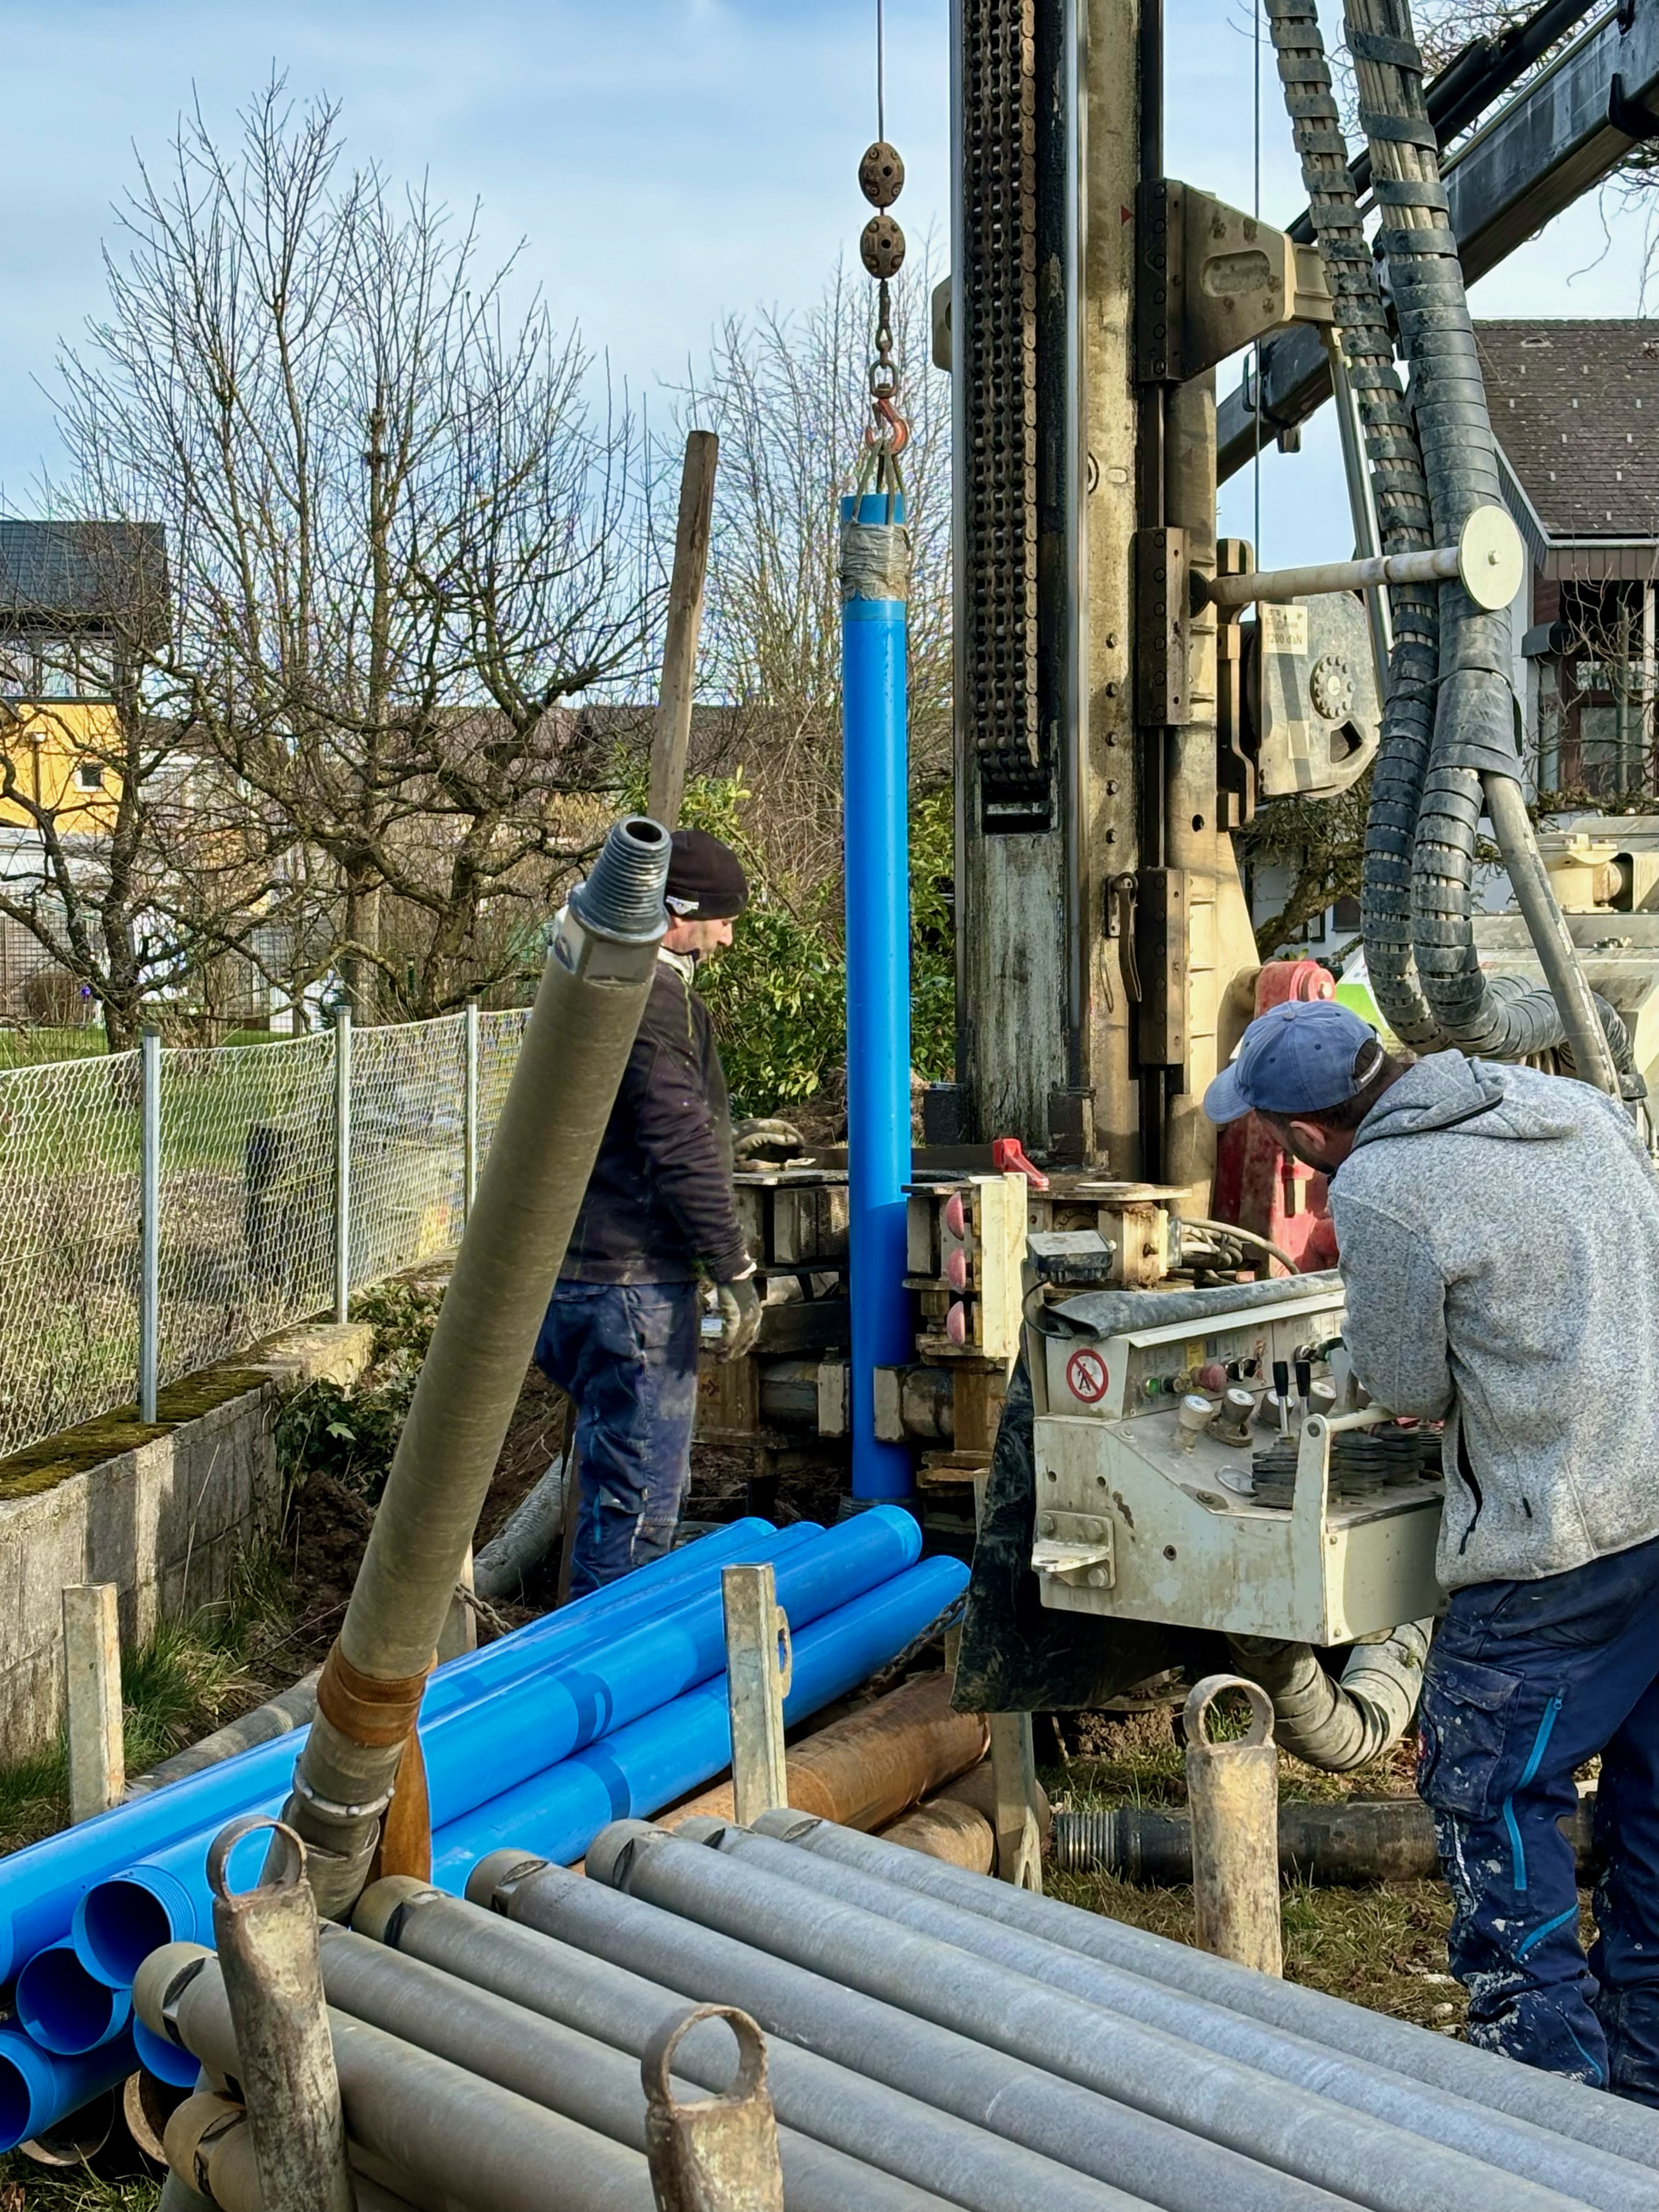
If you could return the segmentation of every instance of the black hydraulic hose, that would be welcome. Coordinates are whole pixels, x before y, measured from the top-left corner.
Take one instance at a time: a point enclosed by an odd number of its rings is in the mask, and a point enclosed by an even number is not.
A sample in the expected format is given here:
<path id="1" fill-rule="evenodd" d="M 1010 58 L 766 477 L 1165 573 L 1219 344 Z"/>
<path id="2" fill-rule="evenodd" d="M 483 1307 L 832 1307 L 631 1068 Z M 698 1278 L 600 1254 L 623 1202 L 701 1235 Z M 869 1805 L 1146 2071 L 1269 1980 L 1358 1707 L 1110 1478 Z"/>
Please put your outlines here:
<path id="1" fill-rule="evenodd" d="M 1591 9 L 1595 0 L 1549 0 L 1532 15 L 1493 36 L 1481 34 L 1462 48 L 1425 88 L 1427 112 L 1443 149 L 1514 85 L 1548 49 L 1567 36 Z M 1360 150 L 1348 167 L 1356 194 L 1369 191 L 1372 164 L 1369 150 Z M 1311 213 L 1305 213 L 1291 224 L 1289 234 L 1300 242 L 1311 242 L 1315 234 Z"/>
<path id="2" fill-rule="evenodd" d="M 1413 945 L 1420 988 L 1441 1030 L 1462 1050 L 1499 1060 L 1525 1060 L 1571 1042 L 1582 1078 L 1618 1089 L 1588 992 L 1547 884 L 1542 895 L 1553 928 L 1528 927 L 1553 988 L 1496 994 L 1480 968 L 1472 919 L 1478 826 L 1487 811 L 1504 858 L 1519 875 L 1537 856 L 1520 796 L 1508 611 L 1480 609 L 1459 582 L 1439 589 L 1439 660 L 1432 742 L 1417 820 L 1412 875 Z M 1346 0 L 1346 21 L 1400 331 L 1411 364 L 1413 409 L 1437 543 L 1453 544 L 1476 508 L 1502 504 L 1498 459 L 1446 195 L 1440 179 L 1437 135 L 1427 112 L 1408 0 Z M 1541 870 L 1534 866 L 1522 890 L 1524 911 Z"/>
<path id="3" fill-rule="evenodd" d="M 1316 238 L 1370 461 L 1382 550 L 1401 554 L 1435 544 L 1428 489 L 1409 410 L 1395 367 L 1393 343 L 1373 258 L 1362 224 L 1314 0 L 1267 0 L 1267 15 Z M 1361 897 L 1362 927 L 1370 988 L 1388 1024 L 1402 1042 L 1418 1050 L 1435 1050 L 1449 1041 L 1417 985 L 1413 951 L 1411 878 L 1420 803 L 1432 736 L 1438 651 L 1436 596 L 1432 587 L 1395 586 L 1390 592 L 1395 641 L 1367 820 Z"/>

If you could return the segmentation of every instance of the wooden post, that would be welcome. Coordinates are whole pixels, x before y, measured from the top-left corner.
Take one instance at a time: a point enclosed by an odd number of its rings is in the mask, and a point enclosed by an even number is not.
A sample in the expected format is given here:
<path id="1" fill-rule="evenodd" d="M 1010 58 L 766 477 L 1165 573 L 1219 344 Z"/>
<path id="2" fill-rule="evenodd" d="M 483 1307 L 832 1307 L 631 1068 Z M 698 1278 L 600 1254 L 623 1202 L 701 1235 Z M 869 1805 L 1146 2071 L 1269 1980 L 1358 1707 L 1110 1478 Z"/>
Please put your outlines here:
<path id="1" fill-rule="evenodd" d="M 715 433 L 694 429 L 688 433 L 684 463 L 660 684 L 652 742 L 647 814 L 672 830 L 678 820 L 684 787 L 696 657 L 703 607 L 718 445 Z"/>
<path id="2" fill-rule="evenodd" d="M 734 1810 L 738 1825 L 749 1826 L 763 1813 L 788 1804 L 782 1709 L 791 1670 L 787 1618 L 776 1601 L 774 1568 L 769 1564 L 729 1566 L 722 1570 Z"/>
<path id="3" fill-rule="evenodd" d="M 1274 1977 L 1282 1973 L 1278 1838 L 1278 1771 L 1271 1698 L 1261 1686 L 1235 1676 L 1217 1674 L 1200 1680 L 1189 1694 L 1183 1713 L 1191 1830 L 1196 1938 L 1199 1947 Z M 1244 1739 L 1218 1743 L 1207 1739 L 1206 1724 L 1215 1696 L 1231 1688 L 1246 1693 L 1254 1710 L 1250 1730 Z"/>
<path id="4" fill-rule="evenodd" d="M 83 1583 L 62 1589 L 64 1650 L 70 1818 L 77 1823 L 106 1810 L 122 1800 L 125 1787 L 118 1594 L 113 1583 Z"/>

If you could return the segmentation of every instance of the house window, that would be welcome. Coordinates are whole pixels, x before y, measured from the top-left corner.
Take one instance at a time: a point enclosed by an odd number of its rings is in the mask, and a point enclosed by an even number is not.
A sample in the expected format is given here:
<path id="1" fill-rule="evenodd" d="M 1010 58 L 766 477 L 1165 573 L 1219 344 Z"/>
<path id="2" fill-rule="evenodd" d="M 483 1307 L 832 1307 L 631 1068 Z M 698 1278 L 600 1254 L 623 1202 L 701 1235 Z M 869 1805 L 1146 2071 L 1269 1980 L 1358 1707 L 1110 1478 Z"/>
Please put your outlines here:
<path id="1" fill-rule="evenodd" d="M 77 766 L 76 778 L 78 788 L 84 792 L 101 791 L 104 787 L 104 769 L 97 761 L 83 760 Z"/>
<path id="2" fill-rule="evenodd" d="M 1361 928 L 1361 908 L 1358 897 L 1345 896 L 1336 901 L 1332 910 L 1333 926 L 1339 935 L 1351 934 Z"/>

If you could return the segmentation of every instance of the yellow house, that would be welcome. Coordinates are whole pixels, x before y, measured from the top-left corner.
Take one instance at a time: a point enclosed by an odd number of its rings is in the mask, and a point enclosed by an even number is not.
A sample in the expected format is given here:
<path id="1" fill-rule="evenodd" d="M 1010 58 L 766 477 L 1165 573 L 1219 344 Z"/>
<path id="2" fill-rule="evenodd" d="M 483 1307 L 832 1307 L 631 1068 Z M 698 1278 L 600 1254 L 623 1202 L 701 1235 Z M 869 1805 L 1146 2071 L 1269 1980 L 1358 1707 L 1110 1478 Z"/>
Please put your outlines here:
<path id="1" fill-rule="evenodd" d="M 133 642 L 165 617 L 165 554 L 161 532 L 155 526 L 0 520 L 0 750 L 8 771 L 0 785 L 0 826 L 36 829 L 43 809 L 63 834 L 93 837 L 112 828 L 120 791 L 120 729 L 115 702 L 117 683 Z"/>

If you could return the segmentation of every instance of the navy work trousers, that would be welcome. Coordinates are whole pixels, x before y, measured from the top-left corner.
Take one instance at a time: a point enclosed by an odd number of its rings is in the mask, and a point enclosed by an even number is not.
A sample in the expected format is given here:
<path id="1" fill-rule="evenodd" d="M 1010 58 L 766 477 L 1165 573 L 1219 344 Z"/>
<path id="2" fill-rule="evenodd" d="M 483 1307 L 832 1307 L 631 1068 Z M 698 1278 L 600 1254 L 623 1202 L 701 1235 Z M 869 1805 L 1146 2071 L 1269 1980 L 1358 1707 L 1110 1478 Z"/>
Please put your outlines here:
<path id="1" fill-rule="evenodd" d="M 1439 1855 L 1454 1902 L 1449 1964 L 1468 1993 L 1470 2042 L 1539 2067 L 1659 2106 L 1659 1539 L 1547 1578 L 1485 1583 L 1455 1591 L 1427 1659 L 1420 1713 L 1419 1789 L 1434 1813 Z M 1587 1964 L 1580 1942 L 1573 1851 L 1557 1823 L 1576 1809 L 1575 1769 L 1598 1753 L 1601 1760 L 1594 1828 L 1601 1875 L 1593 1900 L 1599 1934 Z"/>
<path id="2" fill-rule="evenodd" d="M 697 1385 L 702 1304 L 696 1283 L 595 1283 L 561 1279 L 549 1306 L 536 1352 L 537 1365 L 575 1401 L 579 1480 L 569 1595 L 580 1596 L 662 1555 L 672 1547 L 688 1482 Z"/>

